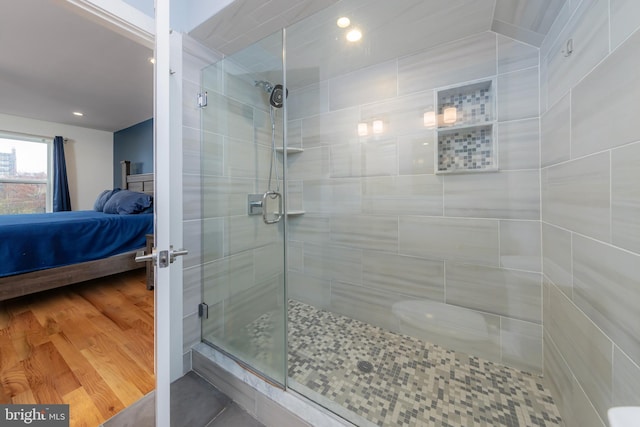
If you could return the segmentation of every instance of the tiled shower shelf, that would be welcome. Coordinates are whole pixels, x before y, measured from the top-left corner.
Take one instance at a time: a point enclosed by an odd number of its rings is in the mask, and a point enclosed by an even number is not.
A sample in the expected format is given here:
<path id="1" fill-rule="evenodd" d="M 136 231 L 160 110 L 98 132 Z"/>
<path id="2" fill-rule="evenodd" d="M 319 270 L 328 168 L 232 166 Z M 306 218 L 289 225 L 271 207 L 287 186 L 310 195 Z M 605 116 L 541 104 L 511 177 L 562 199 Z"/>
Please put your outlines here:
<path id="1" fill-rule="evenodd" d="M 287 147 L 287 154 L 291 154 L 300 153 L 304 151 L 304 149 L 302 148 L 291 147 Z M 276 151 L 280 153 L 283 153 L 285 149 L 281 148 L 276 148 Z"/>
<path id="2" fill-rule="evenodd" d="M 288 216 L 295 216 L 304 215 L 306 212 L 303 210 L 292 210 L 288 212 L 285 214 Z M 277 212 L 274 212 L 274 214 L 277 214 Z"/>
<path id="3" fill-rule="evenodd" d="M 437 91 L 437 107 L 438 115 L 436 165 L 436 174 L 483 172 L 493 172 L 498 170 L 497 164 L 494 129 L 495 115 L 493 87 L 495 86 L 492 80 L 484 81 Z M 444 123 L 444 110 L 455 107 L 455 121 L 451 123 Z"/>

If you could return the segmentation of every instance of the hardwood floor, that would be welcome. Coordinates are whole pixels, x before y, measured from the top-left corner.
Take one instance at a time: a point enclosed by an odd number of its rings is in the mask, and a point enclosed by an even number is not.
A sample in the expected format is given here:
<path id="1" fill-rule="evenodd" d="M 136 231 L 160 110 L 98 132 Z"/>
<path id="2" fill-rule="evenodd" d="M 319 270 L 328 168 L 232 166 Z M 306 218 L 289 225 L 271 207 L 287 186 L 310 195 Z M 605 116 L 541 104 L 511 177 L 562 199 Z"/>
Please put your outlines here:
<path id="1" fill-rule="evenodd" d="M 51 404 L 66 403 L 70 404 L 70 427 L 96 427 L 154 389 L 154 293 L 146 289 L 146 270 L 142 269 L 6 301 L 0 303 L 0 403 Z"/>

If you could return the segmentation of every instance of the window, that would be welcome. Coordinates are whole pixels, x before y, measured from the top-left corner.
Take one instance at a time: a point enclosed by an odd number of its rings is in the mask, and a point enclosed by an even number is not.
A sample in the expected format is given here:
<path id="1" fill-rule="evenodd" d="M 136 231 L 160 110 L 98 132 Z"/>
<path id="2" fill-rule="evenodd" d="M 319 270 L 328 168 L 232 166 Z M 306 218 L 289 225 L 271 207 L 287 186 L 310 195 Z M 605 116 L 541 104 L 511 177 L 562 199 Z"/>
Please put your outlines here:
<path id="1" fill-rule="evenodd" d="M 52 204 L 52 156 L 53 144 L 51 140 L 7 135 L 3 133 L 0 137 L 0 214 L 17 214 L 50 212 Z"/>

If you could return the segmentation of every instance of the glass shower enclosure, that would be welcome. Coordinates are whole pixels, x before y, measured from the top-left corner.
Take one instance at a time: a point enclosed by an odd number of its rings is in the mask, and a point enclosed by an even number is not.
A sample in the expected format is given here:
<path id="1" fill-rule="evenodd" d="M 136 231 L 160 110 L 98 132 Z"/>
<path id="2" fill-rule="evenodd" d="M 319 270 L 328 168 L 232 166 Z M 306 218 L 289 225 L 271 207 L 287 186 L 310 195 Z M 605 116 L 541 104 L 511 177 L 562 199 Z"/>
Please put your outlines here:
<path id="1" fill-rule="evenodd" d="M 283 162 L 286 157 L 284 132 L 285 102 L 283 63 L 283 32 L 279 32 L 202 70 L 202 89 L 207 92 L 207 106 L 201 111 L 202 145 L 203 230 L 204 282 L 203 300 L 208 306 L 208 316 L 202 317 L 202 340 L 230 355 L 249 369 L 283 387 L 286 383 L 286 342 L 285 241 L 286 217 L 283 213 L 286 206 L 286 183 Z"/>

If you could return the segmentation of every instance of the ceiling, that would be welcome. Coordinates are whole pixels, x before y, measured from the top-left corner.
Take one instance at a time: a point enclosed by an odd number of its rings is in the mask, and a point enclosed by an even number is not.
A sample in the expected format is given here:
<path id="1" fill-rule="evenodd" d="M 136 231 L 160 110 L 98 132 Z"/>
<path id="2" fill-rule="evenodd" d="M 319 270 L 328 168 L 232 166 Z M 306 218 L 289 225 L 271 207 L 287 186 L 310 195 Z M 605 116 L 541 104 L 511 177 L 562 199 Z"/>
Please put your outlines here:
<path id="1" fill-rule="evenodd" d="M 153 55 L 152 50 L 77 13 L 63 0 L 4 0 L 0 24 L 0 113 L 32 118 L 114 132 L 151 118 L 153 114 L 153 68 L 147 59 Z M 367 32 L 378 35 L 370 40 L 367 54 L 368 60 L 350 58 L 365 67 L 369 61 L 381 60 L 390 55 L 397 56 L 483 31 L 492 30 L 534 46 L 539 46 L 566 0 L 404 0 L 397 2 L 381 0 L 236 0 L 223 10 L 194 29 L 190 34 L 211 48 L 226 54 L 232 54 L 284 27 L 289 27 L 290 58 L 299 58 L 299 69 L 305 68 L 305 61 L 318 64 L 313 45 L 330 39 L 335 31 L 335 15 L 348 12 L 363 24 L 369 25 Z M 261 51 L 277 48 L 264 41 L 260 47 Z M 332 61 L 337 73 L 341 66 L 340 61 Z M 83 118 L 72 115 L 73 111 L 84 112 Z M 312 20 L 301 20 L 317 13 Z"/>
<path id="2" fill-rule="evenodd" d="M 267 36 L 286 26 L 287 85 L 293 89 L 450 42 L 491 30 L 538 48 L 567 0 L 404 0 L 400 1 L 376 0 L 272 0 L 267 2 L 255 0 L 236 0 L 220 12 L 191 31 L 190 35 L 210 48 L 232 56 L 234 63 L 239 66 L 234 74 L 249 80 L 259 79 L 276 80 L 280 78 L 282 44 L 280 35 Z M 348 43 L 344 37 L 345 31 L 335 25 L 340 16 L 349 16 L 352 25 L 362 30 L 363 38 L 357 43 Z"/>
<path id="3" fill-rule="evenodd" d="M 349 11 L 358 10 L 381 25 L 388 25 L 400 21 L 429 22 L 430 26 L 418 25 L 404 31 L 405 38 L 424 40 L 423 33 L 444 34 L 457 31 L 457 26 L 470 20 L 485 30 L 492 30 L 538 48 L 567 0 L 405 0 L 399 1 L 377 0 L 235 0 L 234 2 L 190 32 L 193 37 L 201 41 L 209 47 L 228 55 L 234 53 L 282 28 L 298 22 L 320 10 L 333 18 Z"/>
<path id="4" fill-rule="evenodd" d="M 59 0 L 4 0 L 0 20 L 0 113 L 114 132 L 146 120 L 153 116 L 153 67 L 147 59 L 153 56 L 152 50 L 106 28 L 74 11 L 72 7 Z M 74 110 L 84 113 L 83 117 L 73 116 Z"/>

